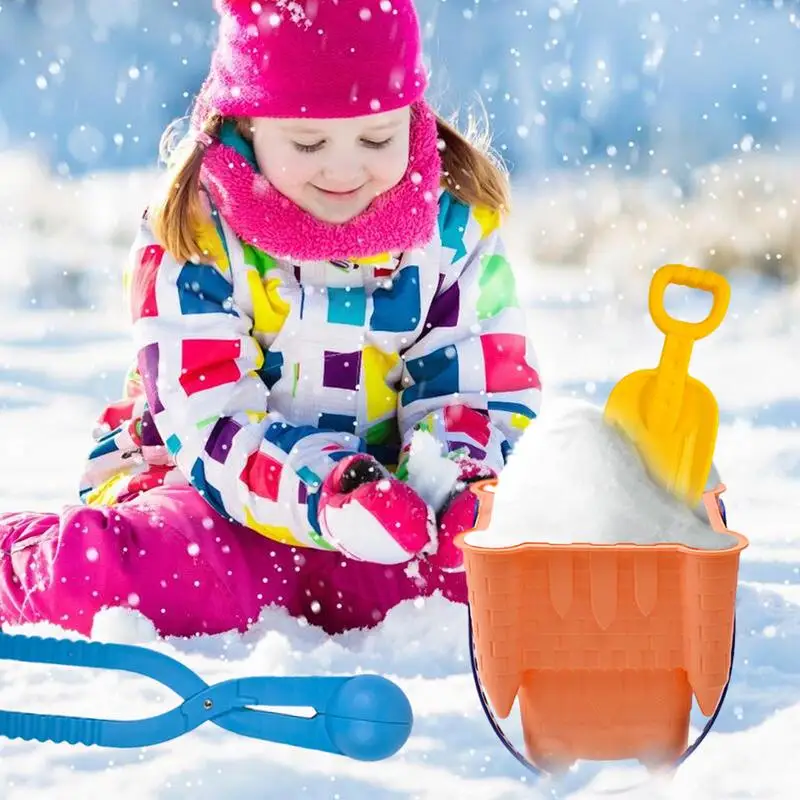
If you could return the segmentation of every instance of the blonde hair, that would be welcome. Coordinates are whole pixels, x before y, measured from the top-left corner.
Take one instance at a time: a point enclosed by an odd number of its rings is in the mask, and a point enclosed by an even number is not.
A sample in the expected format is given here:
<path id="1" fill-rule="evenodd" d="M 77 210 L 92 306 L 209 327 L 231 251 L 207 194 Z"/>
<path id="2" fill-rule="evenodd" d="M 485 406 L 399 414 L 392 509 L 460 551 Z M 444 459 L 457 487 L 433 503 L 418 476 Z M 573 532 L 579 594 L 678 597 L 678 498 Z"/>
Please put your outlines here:
<path id="1" fill-rule="evenodd" d="M 200 175 L 205 147 L 192 136 L 185 136 L 176 143 L 176 127 L 170 126 L 161 138 L 160 157 L 167 165 L 166 183 L 150 206 L 148 216 L 155 238 L 177 261 L 201 260 L 205 252 L 198 242 L 197 231 L 204 217 L 200 196 Z M 442 163 L 442 183 L 457 199 L 470 206 L 482 206 L 502 215 L 510 212 L 510 190 L 508 174 L 501 160 L 492 152 L 489 134 L 481 131 L 474 118 L 470 117 L 467 133 L 462 134 L 454 124 L 436 115 Z M 211 114 L 205 122 L 202 131 L 212 137 L 218 136 L 226 119 L 218 114 Z M 241 118 L 231 118 L 240 134 L 248 141 L 252 140 L 251 120 Z"/>

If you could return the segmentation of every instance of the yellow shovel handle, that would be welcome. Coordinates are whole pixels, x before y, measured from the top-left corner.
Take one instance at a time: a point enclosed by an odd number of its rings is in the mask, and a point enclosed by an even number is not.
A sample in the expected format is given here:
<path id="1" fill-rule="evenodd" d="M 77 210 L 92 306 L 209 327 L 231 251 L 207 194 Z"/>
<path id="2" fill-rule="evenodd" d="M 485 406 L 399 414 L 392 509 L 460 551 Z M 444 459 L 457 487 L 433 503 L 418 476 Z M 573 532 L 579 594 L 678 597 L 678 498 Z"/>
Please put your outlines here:
<path id="1" fill-rule="evenodd" d="M 730 286 L 724 277 L 715 272 L 677 264 L 671 264 L 661 267 L 655 274 L 650 284 L 649 303 L 650 313 L 655 324 L 665 335 L 676 334 L 682 339 L 696 341 L 709 335 L 721 324 L 727 312 L 730 299 Z M 676 319 L 668 314 L 664 306 L 664 294 L 670 283 L 709 292 L 713 295 L 712 309 L 706 318 L 698 322 L 689 322 Z"/>
<path id="2" fill-rule="evenodd" d="M 661 266 L 652 279 L 649 298 L 651 315 L 654 322 L 666 336 L 656 376 L 655 389 L 645 410 L 645 418 L 648 429 L 655 434 L 666 435 L 674 429 L 682 412 L 685 387 L 694 342 L 712 333 L 721 323 L 727 311 L 730 297 L 730 287 L 726 280 L 717 273 L 676 264 Z M 676 284 L 711 292 L 714 298 L 711 311 L 707 318 L 699 322 L 686 322 L 670 316 L 664 307 L 664 294 L 669 284 Z"/>

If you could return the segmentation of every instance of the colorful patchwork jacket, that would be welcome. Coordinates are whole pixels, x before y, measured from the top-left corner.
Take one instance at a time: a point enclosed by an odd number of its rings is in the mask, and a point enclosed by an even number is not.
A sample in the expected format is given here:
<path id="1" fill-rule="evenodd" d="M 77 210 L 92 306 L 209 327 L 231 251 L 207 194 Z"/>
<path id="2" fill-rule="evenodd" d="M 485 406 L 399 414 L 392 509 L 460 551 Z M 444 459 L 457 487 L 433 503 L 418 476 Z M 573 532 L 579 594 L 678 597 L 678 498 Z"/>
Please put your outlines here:
<path id="1" fill-rule="evenodd" d="M 320 536 L 315 516 L 319 485 L 338 460 L 350 453 L 368 451 L 394 470 L 401 462 L 417 427 L 431 431 L 451 453 L 464 451 L 496 472 L 501 469 L 514 442 L 539 409 L 541 388 L 536 361 L 499 231 L 497 214 L 465 205 L 443 190 L 440 195 L 438 233 L 426 248 L 354 262 L 287 263 L 240 241 L 218 214 L 211 215 L 201 237 L 210 263 L 177 263 L 154 240 L 145 215 L 132 251 L 125 282 L 139 359 L 126 380 L 125 398 L 106 409 L 82 480 L 81 495 L 85 503 L 107 505 L 127 500 L 155 486 L 191 482 L 217 511 L 274 539 L 298 546 L 332 549 Z"/>

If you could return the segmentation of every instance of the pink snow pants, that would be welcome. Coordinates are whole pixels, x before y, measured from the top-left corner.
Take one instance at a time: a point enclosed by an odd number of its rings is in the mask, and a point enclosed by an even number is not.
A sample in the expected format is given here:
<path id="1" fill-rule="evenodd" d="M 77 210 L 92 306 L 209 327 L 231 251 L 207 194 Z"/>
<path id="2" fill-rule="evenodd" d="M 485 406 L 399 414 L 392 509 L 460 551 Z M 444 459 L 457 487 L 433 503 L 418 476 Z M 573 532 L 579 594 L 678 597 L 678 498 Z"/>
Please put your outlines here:
<path id="1" fill-rule="evenodd" d="M 89 636 L 95 612 L 105 607 L 133 607 L 152 620 L 161 636 L 184 636 L 246 629 L 266 606 L 277 605 L 332 634 L 376 625 L 402 600 L 428 596 L 438 591 L 454 602 L 466 603 L 465 574 L 444 574 L 423 565 L 420 578 L 407 577 L 404 565 L 388 566 L 350 560 L 335 552 L 292 548 L 272 541 L 243 526 L 228 521 L 212 510 L 192 487 L 155 488 L 129 502 L 108 508 L 79 506 L 69 507 L 59 515 L 40 513 L 0 513 L 0 622 L 18 623 L 47 621 Z"/>

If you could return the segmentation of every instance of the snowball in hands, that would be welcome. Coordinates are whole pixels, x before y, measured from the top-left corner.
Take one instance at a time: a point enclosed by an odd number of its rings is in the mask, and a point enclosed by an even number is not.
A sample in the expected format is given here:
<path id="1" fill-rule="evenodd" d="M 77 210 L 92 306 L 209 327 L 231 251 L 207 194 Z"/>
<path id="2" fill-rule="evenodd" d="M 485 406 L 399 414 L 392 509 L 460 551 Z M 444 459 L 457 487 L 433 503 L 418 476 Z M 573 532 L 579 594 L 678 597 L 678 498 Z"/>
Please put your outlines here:
<path id="1" fill-rule="evenodd" d="M 455 488 L 459 477 L 459 466 L 452 460 L 447 458 L 442 446 L 432 435 L 419 429 L 413 433 L 408 462 L 408 483 L 429 506 L 436 512 L 440 511 Z"/>
<path id="2" fill-rule="evenodd" d="M 713 550 L 730 548 L 737 542 L 734 536 L 715 532 L 688 507 L 653 481 L 634 446 L 615 428 L 605 423 L 602 410 L 590 404 L 576 401 L 559 401 L 546 409 L 519 439 L 497 483 L 491 521 L 487 531 L 468 534 L 466 542 L 479 547 L 506 547 L 524 542 L 567 543 L 681 543 L 695 548 Z"/>

